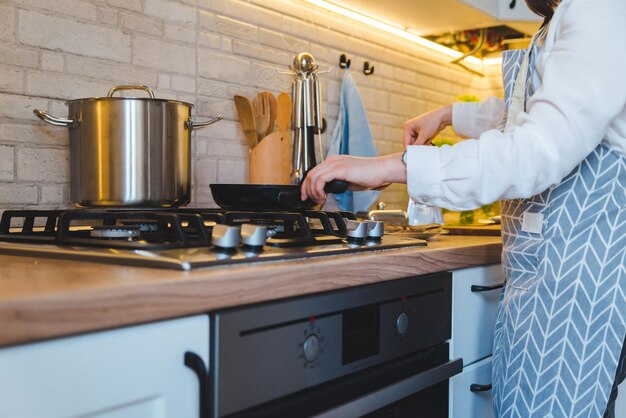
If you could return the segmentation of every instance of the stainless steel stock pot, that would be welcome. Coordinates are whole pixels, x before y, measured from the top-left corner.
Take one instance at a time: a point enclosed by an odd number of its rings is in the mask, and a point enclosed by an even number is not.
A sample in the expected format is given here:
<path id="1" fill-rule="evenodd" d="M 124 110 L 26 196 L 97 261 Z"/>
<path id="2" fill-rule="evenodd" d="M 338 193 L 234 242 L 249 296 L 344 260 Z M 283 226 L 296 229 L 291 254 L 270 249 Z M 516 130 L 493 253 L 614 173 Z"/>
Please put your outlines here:
<path id="1" fill-rule="evenodd" d="M 206 122 L 194 122 L 191 118 L 192 104 L 176 100 L 156 99 L 150 87 L 138 85 L 124 85 L 111 88 L 106 97 L 85 98 L 66 101 L 69 116 L 65 119 L 53 116 L 42 110 L 35 109 L 34 113 L 43 120 L 53 125 L 67 127 L 69 132 L 71 200 L 79 207 L 175 207 L 187 204 L 190 200 L 191 179 L 190 159 L 191 131 L 203 128 L 222 119 L 220 115 Z M 121 90 L 145 90 L 150 98 L 113 97 L 114 92 Z"/>

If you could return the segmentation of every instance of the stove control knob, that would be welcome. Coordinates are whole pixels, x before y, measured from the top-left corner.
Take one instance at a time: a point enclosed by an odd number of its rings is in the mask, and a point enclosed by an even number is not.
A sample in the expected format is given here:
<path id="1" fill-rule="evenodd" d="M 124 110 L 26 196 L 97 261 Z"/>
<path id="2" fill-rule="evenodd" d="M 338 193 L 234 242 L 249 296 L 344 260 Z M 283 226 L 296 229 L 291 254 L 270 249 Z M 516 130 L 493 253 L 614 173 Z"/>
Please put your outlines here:
<path id="1" fill-rule="evenodd" d="M 215 246 L 224 249 L 235 249 L 239 245 L 241 237 L 240 234 L 240 227 L 236 226 L 231 226 L 220 224 L 218 224 L 213 227 L 211 238 L 211 243 Z"/>
<path id="2" fill-rule="evenodd" d="M 396 324 L 396 329 L 400 335 L 404 335 L 407 332 L 409 324 L 409 319 L 408 315 L 404 312 L 403 312 L 397 317 Z"/>
<path id="3" fill-rule="evenodd" d="M 320 350 L 320 342 L 319 337 L 315 334 L 310 334 L 305 340 L 303 344 L 303 351 L 304 357 L 307 362 L 312 362 L 316 360 L 319 356 Z"/>
<path id="4" fill-rule="evenodd" d="M 368 234 L 368 223 L 361 221 L 349 220 L 346 222 L 347 234 L 347 238 L 360 239 L 365 239 Z"/>
<path id="5" fill-rule="evenodd" d="M 267 231 L 266 227 L 252 224 L 243 224 L 241 227 L 241 232 L 242 244 L 251 247 L 263 247 L 264 244 L 265 246 L 266 240 Z"/>
<path id="6" fill-rule="evenodd" d="M 380 221 L 367 221 L 368 229 L 368 238 L 373 239 L 380 240 L 384 234 L 384 222 Z"/>

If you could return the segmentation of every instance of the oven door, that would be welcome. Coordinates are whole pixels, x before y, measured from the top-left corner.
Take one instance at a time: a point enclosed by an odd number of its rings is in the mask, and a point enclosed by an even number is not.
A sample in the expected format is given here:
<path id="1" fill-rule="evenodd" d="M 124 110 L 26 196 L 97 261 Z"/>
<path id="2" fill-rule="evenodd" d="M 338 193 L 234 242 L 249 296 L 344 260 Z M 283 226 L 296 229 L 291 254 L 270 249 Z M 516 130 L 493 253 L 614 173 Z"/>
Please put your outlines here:
<path id="1" fill-rule="evenodd" d="M 329 418 L 349 418 L 353 417 L 384 418 L 418 417 L 443 418 L 448 417 L 448 379 L 462 371 L 462 359 L 448 361 L 448 345 L 445 343 L 404 357 L 398 360 L 376 366 L 324 384 L 273 401 L 229 416 L 231 418 L 308 417 Z"/>

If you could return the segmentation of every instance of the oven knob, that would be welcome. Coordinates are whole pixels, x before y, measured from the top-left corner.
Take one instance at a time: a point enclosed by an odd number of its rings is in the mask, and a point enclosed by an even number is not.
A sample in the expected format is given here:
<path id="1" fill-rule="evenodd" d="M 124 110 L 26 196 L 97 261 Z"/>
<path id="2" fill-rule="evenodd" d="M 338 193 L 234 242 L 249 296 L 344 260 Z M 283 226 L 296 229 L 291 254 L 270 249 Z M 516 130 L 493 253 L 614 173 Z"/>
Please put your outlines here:
<path id="1" fill-rule="evenodd" d="M 384 234 L 384 222 L 380 221 L 367 221 L 368 229 L 368 235 L 367 235 L 369 239 L 378 240 L 380 240 Z"/>
<path id="2" fill-rule="evenodd" d="M 219 248 L 226 249 L 235 249 L 239 244 L 241 236 L 240 235 L 240 228 L 237 226 L 231 226 L 220 224 L 216 224 L 218 225 L 213 226 L 211 237 L 211 244 Z"/>
<path id="3" fill-rule="evenodd" d="M 241 227 L 241 232 L 242 244 L 246 246 L 253 247 L 262 247 L 266 244 L 266 239 L 267 229 L 263 226 L 256 225 L 252 224 L 243 224 Z"/>
<path id="4" fill-rule="evenodd" d="M 318 357 L 320 352 L 320 344 L 319 337 L 315 334 L 310 334 L 305 340 L 303 346 L 303 351 L 304 357 L 307 362 L 311 362 L 315 361 Z"/>
<path id="5" fill-rule="evenodd" d="M 361 221 L 349 220 L 346 222 L 347 234 L 347 238 L 358 239 L 365 239 L 368 234 L 368 223 Z"/>
<path id="6" fill-rule="evenodd" d="M 409 319 L 408 315 L 404 312 L 403 312 L 397 317 L 396 324 L 396 328 L 399 334 L 403 335 L 407 332 L 409 324 Z"/>

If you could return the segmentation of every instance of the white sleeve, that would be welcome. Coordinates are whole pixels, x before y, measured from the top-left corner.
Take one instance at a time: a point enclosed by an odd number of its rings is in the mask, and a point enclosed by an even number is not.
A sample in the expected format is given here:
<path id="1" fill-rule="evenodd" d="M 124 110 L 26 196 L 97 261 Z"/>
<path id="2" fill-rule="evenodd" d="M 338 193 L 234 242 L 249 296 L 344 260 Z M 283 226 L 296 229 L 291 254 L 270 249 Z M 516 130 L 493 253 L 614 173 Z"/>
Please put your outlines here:
<path id="1" fill-rule="evenodd" d="M 463 102 L 454 104 L 452 112 L 452 126 L 456 134 L 465 138 L 476 138 L 486 131 L 496 128 L 503 115 L 505 106 L 503 99 L 492 97 L 482 102 Z"/>
<path id="2" fill-rule="evenodd" d="M 626 3 L 622 0 L 566 0 L 558 7 L 570 6 L 563 10 L 552 50 L 547 49 L 543 64 L 538 69 L 543 81 L 542 86 L 527 102 L 527 112 L 520 113 L 513 128 L 505 133 L 495 130 L 484 132 L 478 140 L 463 141 L 453 146 L 434 147 L 424 146 L 411 146 L 408 150 L 408 169 L 407 178 L 409 194 L 418 201 L 456 210 L 471 209 L 500 199 L 529 197 L 559 183 L 569 173 L 604 139 L 611 123 L 626 107 Z M 607 42 L 606 35 L 611 33 L 611 41 Z"/>

